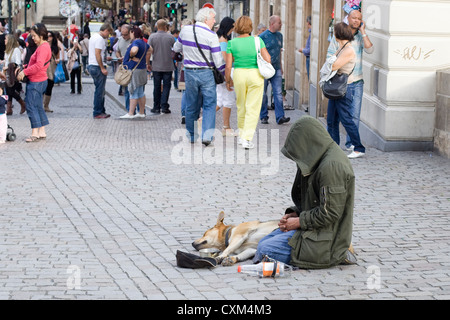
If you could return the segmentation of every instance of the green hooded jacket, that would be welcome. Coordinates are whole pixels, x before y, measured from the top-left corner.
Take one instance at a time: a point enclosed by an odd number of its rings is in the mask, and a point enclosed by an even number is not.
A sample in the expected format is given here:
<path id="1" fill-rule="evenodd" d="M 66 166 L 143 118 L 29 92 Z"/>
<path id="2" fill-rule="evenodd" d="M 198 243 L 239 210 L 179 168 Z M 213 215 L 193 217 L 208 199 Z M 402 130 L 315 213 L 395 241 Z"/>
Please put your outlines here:
<path id="1" fill-rule="evenodd" d="M 345 259 L 347 250 L 351 244 L 352 232 L 355 180 L 354 172 L 349 160 L 345 154 L 333 140 L 320 122 L 311 116 L 304 116 L 293 124 L 288 135 L 284 146 L 281 151 L 288 158 L 296 162 L 298 169 L 292 191 L 292 199 L 296 207 L 287 208 L 286 213 L 297 212 L 300 222 L 300 228 L 289 241 L 291 248 L 291 264 L 298 267 L 307 269 L 326 268 L 337 265 Z"/>

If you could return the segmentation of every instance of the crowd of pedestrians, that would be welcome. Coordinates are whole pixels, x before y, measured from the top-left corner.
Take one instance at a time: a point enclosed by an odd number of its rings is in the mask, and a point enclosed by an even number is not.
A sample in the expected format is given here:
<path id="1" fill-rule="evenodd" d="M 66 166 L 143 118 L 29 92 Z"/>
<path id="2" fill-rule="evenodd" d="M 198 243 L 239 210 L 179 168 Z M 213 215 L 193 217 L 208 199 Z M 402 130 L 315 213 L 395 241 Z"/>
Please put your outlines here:
<path id="1" fill-rule="evenodd" d="M 13 115 L 15 109 L 13 104 L 16 100 L 20 107 L 20 114 L 26 113 L 30 121 L 31 133 L 29 137 L 24 140 L 29 143 L 41 141 L 47 138 L 45 128 L 49 123 L 46 113 L 51 112 L 50 105 L 52 90 L 55 84 L 56 67 L 60 65 L 64 82 L 71 78 L 71 93 L 75 93 L 75 80 L 78 80 L 77 88 L 78 94 L 82 93 L 81 76 L 81 59 L 82 48 L 78 43 L 78 38 L 76 34 L 70 38 L 66 30 L 60 32 L 47 30 L 46 26 L 40 22 L 30 28 L 26 28 L 25 32 L 17 31 L 9 34 L 0 24 L 0 84 L 3 95 L 0 101 L 0 143 L 4 143 L 6 138 L 7 122 L 7 116 Z"/>
<path id="2" fill-rule="evenodd" d="M 283 74 L 282 55 L 283 47 L 282 22 L 279 16 L 270 17 L 267 28 L 263 23 L 257 26 L 256 36 L 252 35 L 254 29 L 252 21 L 248 16 L 239 17 L 236 21 L 228 17 L 217 23 L 214 9 L 204 8 L 199 10 L 194 21 L 182 20 L 180 31 L 170 27 L 167 20 L 161 19 L 155 24 L 153 34 L 146 25 L 134 25 L 125 21 L 115 28 L 108 21 L 102 25 L 99 32 L 91 35 L 87 23 L 79 36 L 79 30 L 64 30 L 60 33 L 47 30 L 43 24 L 36 24 L 19 38 L 15 35 L 0 33 L 0 58 L 3 67 L 0 76 L 5 82 L 4 90 L 8 97 L 5 104 L 0 103 L 0 112 L 5 109 L 4 115 L 13 114 L 13 100 L 17 101 L 21 108 L 20 114 L 27 112 L 33 130 L 26 142 L 35 142 L 46 138 L 45 127 L 49 123 L 45 112 L 53 112 L 50 107 L 52 90 L 56 82 L 55 76 L 60 63 L 70 81 L 71 94 L 82 94 L 82 74 L 92 77 L 95 88 L 93 103 L 93 118 L 105 119 L 110 117 L 105 108 L 105 94 L 108 71 L 107 64 L 112 64 L 115 71 L 118 64 L 122 64 L 133 71 L 131 81 L 127 86 L 118 86 L 118 95 L 124 95 L 127 112 L 121 119 L 146 118 L 146 105 L 145 86 L 151 77 L 154 83 L 152 114 L 171 113 L 169 99 L 173 81 L 176 90 L 183 91 L 181 111 L 182 123 L 186 125 L 187 135 L 192 144 L 200 139 L 206 147 L 213 143 L 216 126 L 216 112 L 221 109 L 223 114 L 222 135 L 227 136 L 237 136 L 239 145 L 246 149 L 254 148 L 253 140 L 258 123 L 269 124 L 267 88 L 271 84 L 276 123 L 280 125 L 291 122 L 284 112 L 282 82 Z M 349 13 L 347 23 L 338 24 L 328 50 L 328 56 L 341 52 L 333 68 L 337 72 L 350 74 L 348 93 L 341 99 L 329 101 L 327 128 L 331 137 L 339 144 L 339 122 L 343 123 L 348 134 L 346 146 L 351 152 L 350 159 L 364 155 L 365 149 L 360 140 L 358 130 L 362 93 L 362 49 L 369 53 L 373 52 L 373 47 L 365 32 L 360 12 L 356 10 Z M 266 61 L 272 64 L 275 74 L 271 79 L 264 79 L 258 70 L 257 57 L 258 50 Z M 298 51 L 305 55 L 307 72 L 309 78 L 310 36 L 305 47 Z M 0 115 L 0 142 L 4 141 L 3 133 L 6 121 Z M 233 129 L 230 121 L 234 110 L 237 118 L 237 129 Z M 21 97 L 23 78 L 26 85 L 25 101 Z M 307 26 L 311 33 L 311 17 L 307 18 Z M 219 81 L 216 73 L 221 73 L 224 80 Z M 5 46 L 3 51 L 1 44 L 3 37 Z"/>

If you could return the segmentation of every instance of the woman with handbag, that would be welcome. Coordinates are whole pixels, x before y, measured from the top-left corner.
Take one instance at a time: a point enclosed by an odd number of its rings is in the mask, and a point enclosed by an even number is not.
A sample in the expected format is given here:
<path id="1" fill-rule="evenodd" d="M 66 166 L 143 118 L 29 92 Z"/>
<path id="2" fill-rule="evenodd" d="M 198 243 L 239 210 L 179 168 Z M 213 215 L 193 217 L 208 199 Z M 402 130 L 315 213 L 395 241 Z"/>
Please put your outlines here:
<path id="1" fill-rule="evenodd" d="M 24 80 L 25 75 L 28 79 L 26 89 L 26 94 L 25 99 L 27 112 L 32 129 L 31 136 L 24 141 L 29 142 L 36 142 L 47 138 L 46 137 L 45 126 L 49 124 L 49 122 L 43 107 L 43 93 L 47 86 L 47 71 L 52 55 L 51 49 L 49 43 L 47 42 L 48 36 L 47 30 L 44 24 L 38 23 L 31 28 L 31 34 L 37 46 L 37 49 L 31 57 L 26 69 L 20 72 L 16 78 L 20 81 Z"/>
<path id="2" fill-rule="evenodd" d="M 130 34 L 132 42 L 128 48 L 123 61 L 123 65 L 128 67 L 129 71 L 134 69 L 128 88 L 130 95 L 130 108 L 128 113 L 120 117 L 121 119 L 144 118 L 146 117 L 145 110 L 146 101 L 145 90 L 145 86 L 147 83 L 147 66 L 150 58 L 149 45 L 144 42 L 142 30 L 138 27 L 134 27 L 131 31 Z M 137 105 L 139 105 L 139 113 L 135 114 L 134 115 Z"/>
<path id="3" fill-rule="evenodd" d="M 21 82 L 17 80 L 17 73 L 21 70 L 22 64 L 22 56 L 17 39 L 12 35 L 7 35 L 5 39 L 5 44 L 6 48 L 5 53 L 5 63 L 3 71 L 5 75 L 5 90 L 8 97 L 7 106 L 7 110 L 6 115 L 13 115 L 13 104 L 12 106 L 13 98 L 17 100 L 21 106 L 20 114 L 23 114 L 26 110 L 25 103 L 20 96 L 22 88 Z"/>
<path id="4" fill-rule="evenodd" d="M 21 109 L 20 114 L 25 113 L 26 109 L 25 103 L 22 99 L 20 95 L 22 88 L 22 84 L 16 78 L 16 72 L 17 68 L 21 66 L 22 62 L 21 53 L 18 42 L 14 35 L 10 34 L 5 37 L 5 60 L 4 73 L 8 75 L 6 83 L 6 94 L 8 95 L 7 108 L 7 115 L 13 115 L 12 104 L 13 98 L 21 105 Z"/>
<path id="5" fill-rule="evenodd" d="M 353 120 L 351 112 L 352 101 L 354 92 L 352 88 L 347 88 L 345 95 L 336 99 L 330 99 L 328 104 L 327 119 L 328 132 L 334 141 L 339 145 L 340 143 L 339 122 L 341 122 L 350 137 L 355 149 L 348 157 L 352 159 L 362 157 L 365 153 L 365 147 L 362 145 L 357 127 Z M 339 48 L 336 54 L 336 60 L 332 66 L 332 71 L 337 71 L 337 75 L 346 74 L 348 75 L 347 83 L 353 83 L 352 73 L 356 60 L 356 55 L 354 50 L 350 44 L 354 37 L 351 28 L 346 24 L 341 22 L 335 25 L 334 30 L 336 39 L 339 44 Z"/>
<path id="6" fill-rule="evenodd" d="M 248 149 L 255 148 L 252 140 L 254 136 L 258 122 L 262 103 L 264 87 L 264 79 L 259 70 L 257 60 L 258 51 L 256 45 L 254 36 L 249 36 L 253 29 L 252 20 L 247 16 L 242 16 L 235 22 L 235 31 L 239 36 L 228 42 L 226 65 L 225 73 L 227 88 L 230 91 L 234 89 L 236 93 L 236 100 L 238 119 L 239 138 L 238 143 L 242 144 L 243 148 Z M 270 62 L 271 58 L 267 50 L 263 41 L 259 38 L 260 48 L 261 55 L 265 61 Z M 234 67 L 233 78 L 231 78 L 231 72 L 234 61 Z"/>

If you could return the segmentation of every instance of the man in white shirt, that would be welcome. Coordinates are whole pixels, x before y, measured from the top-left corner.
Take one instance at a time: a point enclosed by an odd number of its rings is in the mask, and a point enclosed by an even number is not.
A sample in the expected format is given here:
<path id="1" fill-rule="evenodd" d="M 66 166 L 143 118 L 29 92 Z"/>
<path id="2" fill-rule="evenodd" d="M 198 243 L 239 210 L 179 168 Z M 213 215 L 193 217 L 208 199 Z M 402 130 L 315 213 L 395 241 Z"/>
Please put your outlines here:
<path id="1" fill-rule="evenodd" d="M 197 13 L 195 25 L 188 25 L 182 28 L 178 40 L 174 46 L 174 51 L 179 52 L 183 51 L 184 59 L 186 90 L 186 126 L 187 134 L 192 144 L 199 138 L 195 128 L 195 124 L 199 118 L 201 106 L 203 107 L 202 120 L 202 143 L 206 146 L 211 144 L 215 127 L 217 98 L 215 82 L 213 72 L 209 65 L 213 65 L 222 73 L 225 69 L 225 64 L 221 50 L 218 36 L 212 29 L 215 23 L 216 12 L 212 9 L 204 8 Z M 196 37 L 208 62 L 204 59 L 197 46 Z M 203 101 L 203 105 L 199 104 L 199 100 Z"/>
<path id="2" fill-rule="evenodd" d="M 106 44 L 105 39 L 109 37 L 110 34 L 114 32 L 113 27 L 108 23 L 106 23 L 101 26 L 99 33 L 92 36 L 89 42 L 89 63 L 88 70 L 94 81 L 95 87 L 93 117 L 96 119 L 103 119 L 111 117 L 106 112 L 104 104 L 105 104 L 105 88 L 108 72 L 104 63 L 105 57 Z M 111 60 L 112 58 L 108 56 L 105 60 Z"/>

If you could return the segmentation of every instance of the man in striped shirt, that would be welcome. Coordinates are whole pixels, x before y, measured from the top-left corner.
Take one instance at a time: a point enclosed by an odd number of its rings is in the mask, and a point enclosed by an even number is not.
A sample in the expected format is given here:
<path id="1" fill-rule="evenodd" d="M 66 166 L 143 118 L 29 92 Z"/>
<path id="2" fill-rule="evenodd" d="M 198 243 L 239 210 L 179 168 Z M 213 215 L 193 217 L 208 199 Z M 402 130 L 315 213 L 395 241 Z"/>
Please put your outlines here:
<path id="1" fill-rule="evenodd" d="M 202 121 L 202 143 L 206 146 L 212 143 L 215 128 L 217 96 L 216 95 L 216 86 L 212 70 L 208 65 L 214 66 L 223 73 L 225 68 L 225 63 L 222 56 L 218 36 L 211 30 L 216 21 L 215 20 L 216 13 L 213 9 L 207 8 L 203 8 L 196 14 L 196 19 L 195 30 L 193 25 L 188 25 L 182 28 L 178 40 L 173 47 L 175 52 L 183 52 L 184 58 L 186 93 L 186 127 L 191 143 L 193 143 L 198 139 L 196 127 L 196 123 L 199 118 L 201 106 L 203 108 Z M 209 63 L 207 63 L 203 57 L 197 45 L 194 34 L 194 30 L 196 35 L 198 43 Z"/>

